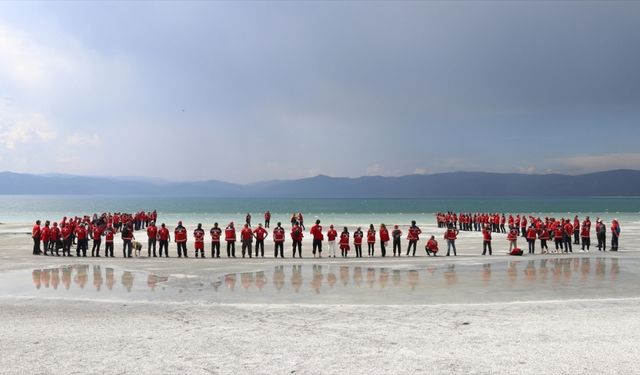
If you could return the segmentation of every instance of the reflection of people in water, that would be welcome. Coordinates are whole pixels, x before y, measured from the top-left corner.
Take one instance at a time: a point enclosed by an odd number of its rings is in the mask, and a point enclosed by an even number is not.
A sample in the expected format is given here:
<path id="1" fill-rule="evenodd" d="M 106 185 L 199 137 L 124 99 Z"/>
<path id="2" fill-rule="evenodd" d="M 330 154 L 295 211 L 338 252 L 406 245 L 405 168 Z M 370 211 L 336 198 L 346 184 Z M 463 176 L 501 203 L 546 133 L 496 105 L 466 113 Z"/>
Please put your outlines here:
<path id="1" fill-rule="evenodd" d="M 491 264 L 489 263 L 485 263 L 487 264 L 483 264 L 482 278 L 483 284 L 484 286 L 488 286 L 490 284 L 491 278 Z"/>
<path id="2" fill-rule="evenodd" d="M 548 277 L 548 273 L 549 271 L 547 267 L 547 259 L 542 259 L 540 262 L 540 266 L 539 270 L 540 278 L 543 282 L 546 282 Z"/>
<path id="3" fill-rule="evenodd" d="M 619 259 L 615 258 L 611 258 L 611 267 L 610 271 L 611 275 L 611 279 L 612 283 L 615 283 L 617 281 L 617 277 L 620 271 L 619 266 Z"/>
<path id="4" fill-rule="evenodd" d="M 113 288 L 113 287 L 115 284 L 114 269 L 112 268 L 107 267 L 106 270 L 106 285 L 109 291 L 110 289 L 110 292 Z"/>
<path id="5" fill-rule="evenodd" d="M 245 273 L 241 273 L 240 278 L 241 276 L 241 284 L 245 290 L 246 291 L 248 291 L 251 286 L 252 286 L 254 282 L 253 273 L 249 272 L 243 272 Z"/>
<path id="6" fill-rule="evenodd" d="M 590 259 L 588 258 L 582 258 L 581 261 L 581 278 L 582 282 L 585 282 L 588 278 L 591 270 Z"/>
<path id="7" fill-rule="evenodd" d="M 387 268 L 384 268 L 380 269 L 379 281 L 380 287 L 382 289 L 386 288 L 387 284 L 388 284 L 390 276 L 389 275 L 389 271 Z"/>
<path id="8" fill-rule="evenodd" d="M 62 282 L 64 285 L 66 290 L 70 290 L 71 278 L 71 273 L 72 271 L 70 266 L 63 266 L 62 269 Z"/>
<path id="9" fill-rule="evenodd" d="M 361 267 L 354 267 L 354 274 L 353 278 L 354 282 L 357 287 L 360 287 L 362 280 L 363 280 L 362 271 Z"/>
<path id="10" fill-rule="evenodd" d="M 266 285 L 267 281 L 267 279 L 264 272 L 262 271 L 258 271 L 260 272 L 256 272 L 255 283 L 256 286 L 259 291 L 262 291 L 263 287 Z"/>
<path id="11" fill-rule="evenodd" d="M 34 269 L 32 272 L 32 279 L 33 283 L 37 290 L 41 288 L 41 270 L 39 269 Z"/>
<path id="12" fill-rule="evenodd" d="M 330 289 L 334 288 L 336 281 L 337 283 L 337 278 L 331 267 L 330 265 L 327 277 L 327 283 Z"/>
<path id="13" fill-rule="evenodd" d="M 285 281 L 284 266 L 280 265 L 276 266 L 274 270 L 273 277 L 273 284 L 276 289 L 276 290 L 281 291 L 284 285 L 285 285 Z"/>
<path id="14" fill-rule="evenodd" d="M 41 274 L 43 279 L 42 281 L 45 287 L 45 288 L 49 288 L 50 284 L 50 276 L 51 278 L 50 270 L 45 268 Z"/>
<path id="15" fill-rule="evenodd" d="M 103 280 L 101 271 L 101 267 L 97 265 L 93 265 L 93 284 L 96 289 L 96 291 L 100 291 L 103 283 Z"/>
<path id="16" fill-rule="evenodd" d="M 517 279 L 517 266 L 518 262 L 512 262 L 514 261 L 510 262 L 507 269 L 507 273 L 508 279 L 510 285 L 514 284 Z"/>
<path id="17" fill-rule="evenodd" d="M 310 284 L 313 290 L 318 294 L 320 293 L 321 285 L 322 287 L 322 282 L 324 277 L 322 271 L 322 267 L 323 266 L 314 264 L 313 267 L 313 275 L 312 279 L 311 284 Z"/>
<path id="18" fill-rule="evenodd" d="M 535 261 L 533 260 L 529 260 L 526 267 L 525 268 L 524 272 L 525 276 L 525 280 L 529 283 L 531 283 L 535 281 L 537 275 L 535 265 Z"/>
<path id="19" fill-rule="evenodd" d="M 350 276 L 349 273 L 349 267 L 345 266 L 341 266 L 340 269 L 340 279 L 344 287 L 345 286 L 349 283 Z"/>
<path id="20" fill-rule="evenodd" d="M 373 288 L 376 280 L 375 273 L 375 268 L 373 268 L 369 267 L 367 270 L 367 282 L 370 288 Z"/>
<path id="21" fill-rule="evenodd" d="M 77 285 L 82 289 L 87 285 L 88 279 L 88 270 L 89 266 L 87 265 L 77 265 L 76 270 L 76 276 L 74 280 Z"/>
<path id="22" fill-rule="evenodd" d="M 457 283 L 458 280 L 457 275 L 454 264 L 448 266 L 446 270 L 444 272 L 444 276 L 446 284 L 449 286 Z"/>
<path id="23" fill-rule="evenodd" d="M 131 292 L 133 285 L 134 279 L 135 277 L 133 273 L 129 271 L 124 271 L 122 275 L 121 281 L 123 286 L 126 288 L 127 292 Z"/>
<path id="24" fill-rule="evenodd" d="M 59 268 L 55 268 L 51 270 L 51 282 L 52 286 L 56 291 L 58 288 L 58 286 L 60 282 L 59 271 L 60 271 Z"/>
<path id="25" fill-rule="evenodd" d="M 598 277 L 598 280 L 603 280 L 606 272 L 606 262 L 604 258 L 597 258 L 596 261 L 595 272 Z"/>
<path id="26" fill-rule="evenodd" d="M 235 290 L 236 279 L 236 275 L 234 274 L 226 274 L 224 278 L 225 284 L 226 285 L 228 290 L 232 292 Z"/>
<path id="27" fill-rule="evenodd" d="M 420 284 L 420 280 L 419 273 L 417 270 L 409 270 L 408 275 L 408 283 L 411 288 L 411 290 L 415 290 L 416 286 Z M 455 277 L 455 271 L 453 271 L 454 275 Z"/>
<path id="28" fill-rule="evenodd" d="M 401 286 L 401 274 L 400 270 L 393 270 L 392 279 L 394 288 L 395 286 L 396 288 Z"/>
<path id="29" fill-rule="evenodd" d="M 291 284 L 294 289 L 295 292 L 298 293 L 303 283 L 303 278 L 301 270 L 302 265 L 293 265 L 292 268 Z"/>
<path id="30" fill-rule="evenodd" d="M 147 277 L 147 284 L 149 288 L 151 291 L 155 291 L 155 288 L 158 282 L 158 278 L 156 275 L 150 274 Z"/>

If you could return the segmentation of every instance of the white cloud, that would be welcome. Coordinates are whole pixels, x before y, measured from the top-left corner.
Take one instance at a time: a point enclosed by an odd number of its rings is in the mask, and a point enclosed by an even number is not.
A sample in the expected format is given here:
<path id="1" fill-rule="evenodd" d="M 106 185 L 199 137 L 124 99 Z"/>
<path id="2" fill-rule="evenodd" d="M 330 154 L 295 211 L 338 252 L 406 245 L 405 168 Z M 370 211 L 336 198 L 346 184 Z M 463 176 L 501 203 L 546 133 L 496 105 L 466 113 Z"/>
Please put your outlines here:
<path id="1" fill-rule="evenodd" d="M 66 145 L 97 145 L 100 141 L 100 137 L 96 134 L 83 134 L 75 133 L 66 138 Z"/>
<path id="2" fill-rule="evenodd" d="M 568 157 L 553 159 L 554 165 L 559 164 L 575 172 L 580 172 L 599 171 L 615 169 L 640 169 L 640 153 L 610 153 L 612 154 L 588 155 L 580 155 Z"/>
<path id="3" fill-rule="evenodd" d="M 414 174 L 426 174 L 427 172 L 428 171 L 424 168 L 415 168 L 414 170 Z"/>
<path id="4" fill-rule="evenodd" d="M 376 163 L 371 165 L 366 168 L 365 173 L 366 175 L 371 176 L 382 175 L 383 173 L 383 168 L 380 164 Z"/>
<path id="5" fill-rule="evenodd" d="M 14 151 L 18 144 L 22 144 L 40 142 L 47 142 L 56 138 L 56 133 L 52 126 L 48 121 L 45 116 L 40 113 L 24 111 L 13 108 L 5 102 L 0 102 L 0 144 L 7 150 Z"/>
<path id="6" fill-rule="evenodd" d="M 521 166 L 517 168 L 517 170 L 519 173 L 528 174 L 533 174 L 536 172 L 537 168 L 533 166 Z"/>

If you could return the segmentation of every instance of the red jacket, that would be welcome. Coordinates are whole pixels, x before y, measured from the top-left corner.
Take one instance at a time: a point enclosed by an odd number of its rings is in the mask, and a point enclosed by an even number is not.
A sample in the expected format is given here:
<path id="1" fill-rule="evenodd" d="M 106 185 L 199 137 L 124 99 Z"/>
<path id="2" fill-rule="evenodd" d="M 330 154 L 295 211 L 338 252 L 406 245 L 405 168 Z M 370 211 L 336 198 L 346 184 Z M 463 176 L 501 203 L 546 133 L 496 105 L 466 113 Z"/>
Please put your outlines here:
<path id="1" fill-rule="evenodd" d="M 340 235 L 340 239 L 339 244 L 341 248 L 348 248 L 349 246 L 349 234 L 347 233 L 343 233 Z"/>
<path id="2" fill-rule="evenodd" d="M 225 240 L 228 242 L 235 242 L 236 240 L 236 235 L 235 228 L 229 227 L 228 226 L 225 230 Z"/>
<path id="3" fill-rule="evenodd" d="M 35 238 L 40 239 L 41 230 L 40 225 L 35 224 L 32 230 L 32 238 Z"/>
<path id="4" fill-rule="evenodd" d="M 158 230 L 156 226 L 154 225 L 150 225 L 152 226 L 147 227 L 147 232 L 149 240 L 150 239 L 156 239 Z"/>
<path id="5" fill-rule="evenodd" d="M 407 239 L 410 240 L 416 240 L 416 242 L 419 238 L 419 234 L 423 233 L 419 230 L 421 229 L 416 226 L 414 226 L 409 228 L 408 233 Z"/>
<path id="6" fill-rule="evenodd" d="M 285 232 L 284 228 L 278 227 L 280 228 L 276 227 L 273 232 L 273 236 L 274 242 L 284 242 L 285 238 Z"/>
<path id="7" fill-rule="evenodd" d="M 303 238 L 304 237 L 302 229 L 298 226 L 297 225 L 293 227 L 291 233 L 291 238 L 295 241 L 301 241 Z"/>
<path id="8" fill-rule="evenodd" d="M 335 241 L 335 240 L 337 236 L 337 231 L 334 229 L 330 229 L 327 233 L 328 242 L 329 241 Z"/>
<path id="9" fill-rule="evenodd" d="M 383 242 L 387 242 L 390 240 L 389 233 L 387 229 L 381 229 L 379 232 L 380 240 Z"/>
<path id="10" fill-rule="evenodd" d="M 182 227 L 177 227 L 174 232 L 174 238 L 175 242 L 179 243 L 188 241 L 187 240 L 187 233 L 186 228 Z"/>
<path id="11" fill-rule="evenodd" d="M 56 226 L 55 226 L 50 229 L 50 240 L 53 241 L 57 241 L 60 237 L 60 229 Z"/>
<path id="12" fill-rule="evenodd" d="M 354 244 L 356 245 L 360 245 L 362 244 L 363 234 L 362 232 L 357 232 L 357 231 L 353 233 Z"/>
<path id="13" fill-rule="evenodd" d="M 194 234 L 195 242 L 198 243 L 203 243 L 204 241 L 205 231 L 202 229 L 196 229 L 194 230 Z"/>
<path id="14" fill-rule="evenodd" d="M 101 238 L 102 232 L 100 228 L 96 226 L 95 226 L 92 231 L 92 239 L 95 241 L 99 241 Z"/>
<path id="15" fill-rule="evenodd" d="M 216 227 L 212 228 L 211 227 L 210 234 L 212 243 L 213 242 L 220 242 L 220 238 L 222 233 L 222 230 L 219 228 L 214 228 Z"/>
<path id="16" fill-rule="evenodd" d="M 367 242 L 370 243 L 375 243 L 376 238 L 376 234 L 375 230 L 369 230 L 367 233 Z"/>
<path id="17" fill-rule="evenodd" d="M 266 237 L 268 233 L 263 227 L 257 227 L 253 232 L 257 240 L 264 240 Z"/>
<path id="18" fill-rule="evenodd" d="M 430 239 L 427 243 L 426 245 L 426 249 L 430 250 L 430 251 L 435 253 L 438 252 L 438 244 L 436 240 L 434 240 Z"/>
<path id="19" fill-rule="evenodd" d="M 167 241 L 169 237 L 169 232 L 168 228 L 164 227 L 166 228 L 160 228 L 158 232 L 159 239 L 163 241 Z"/>
<path id="20" fill-rule="evenodd" d="M 253 237 L 253 232 L 251 228 L 247 227 L 241 230 L 241 240 L 244 241 L 251 241 Z"/>
<path id="21" fill-rule="evenodd" d="M 484 229 L 482 232 L 483 236 L 483 240 L 486 241 L 491 241 L 492 239 L 492 235 L 490 230 Z"/>
<path id="22" fill-rule="evenodd" d="M 104 235 L 105 233 L 105 242 L 113 242 L 114 238 L 115 231 L 111 227 L 107 227 L 105 230 Z"/>
<path id="23" fill-rule="evenodd" d="M 313 226 L 310 231 L 310 234 L 312 234 L 314 240 L 318 240 L 322 241 L 324 239 L 322 231 L 322 226 L 318 224 L 317 224 Z"/>
<path id="24" fill-rule="evenodd" d="M 50 239 L 50 228 L 46 226 L 41 229 L 41 240 L 45 242 L 48 242 Z"/>
<path id="25" fill-rule="evenodd" d="M 536 227 L 530 227 L 527 231 L 526 235 L 528 240 L 535 240 L 537 236 L 537 232 L 535 228 Z"/>

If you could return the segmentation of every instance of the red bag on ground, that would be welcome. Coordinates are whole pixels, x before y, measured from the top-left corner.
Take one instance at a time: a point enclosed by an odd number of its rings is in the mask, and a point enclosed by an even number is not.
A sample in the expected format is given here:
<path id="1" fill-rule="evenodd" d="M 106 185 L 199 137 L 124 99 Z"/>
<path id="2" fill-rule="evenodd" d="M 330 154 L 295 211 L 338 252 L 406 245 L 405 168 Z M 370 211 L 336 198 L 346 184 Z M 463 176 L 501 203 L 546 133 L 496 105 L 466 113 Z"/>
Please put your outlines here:
<path id="1" fill-rule="evenodd" d="M 523 251 L 519 248 L 513 248 L 509 254 L 515 256 L 521 256 L 523 255 Z"/>

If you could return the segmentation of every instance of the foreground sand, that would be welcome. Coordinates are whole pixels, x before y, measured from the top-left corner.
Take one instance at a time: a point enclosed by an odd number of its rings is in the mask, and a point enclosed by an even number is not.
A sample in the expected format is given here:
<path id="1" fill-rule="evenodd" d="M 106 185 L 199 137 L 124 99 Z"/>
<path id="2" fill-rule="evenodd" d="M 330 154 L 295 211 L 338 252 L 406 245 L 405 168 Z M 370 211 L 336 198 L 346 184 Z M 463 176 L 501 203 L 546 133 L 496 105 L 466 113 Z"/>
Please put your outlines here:
<path id="1" fill-rule="evenodd" d="M 640 357 L 640 290 L 637 296 L 621 298 L 575 299 L 544 301 L 425 305 L 347 304 L 251 304 L 216 304 L 181 302 L 104 301 L 100 300 L 18 298 L 0 295 L 0 373 L 20 374 L 31 373 L 277 373 L 352 373 L 356 374 L 421 373 L 625 374 L 636 373 Z M 23 234 L 2 234 L 0 238 L 0 272 L 68 264 L 107 264 L 166 275 L 177 274 L 220 274 L 272 267 L 276 264 L 316 264 L 313 259 L 276 261 L 270 258 L 256 260 L 136 259 L 92 259 L 31 257 L 29 237 Z M 470 264 L 488 260 L 478 256 L 477 237 L 465 235 L 460 239 L 459 258 L 440 258 L 362 259 L 361 265 L 423 267 L 427 264 Z M 637 260 L 635 231 L 628 232 L 625 252 L 605 256 L 622 260 Z M 323 264 L 345 264 L 341 259 L 323 259 Z M 636 274 L 626 275 L 625 282 L 640 282 Z M 493 256 L 492 261 L 505 260 L 506 256 Z"/>

